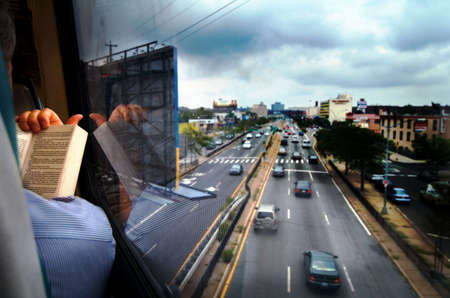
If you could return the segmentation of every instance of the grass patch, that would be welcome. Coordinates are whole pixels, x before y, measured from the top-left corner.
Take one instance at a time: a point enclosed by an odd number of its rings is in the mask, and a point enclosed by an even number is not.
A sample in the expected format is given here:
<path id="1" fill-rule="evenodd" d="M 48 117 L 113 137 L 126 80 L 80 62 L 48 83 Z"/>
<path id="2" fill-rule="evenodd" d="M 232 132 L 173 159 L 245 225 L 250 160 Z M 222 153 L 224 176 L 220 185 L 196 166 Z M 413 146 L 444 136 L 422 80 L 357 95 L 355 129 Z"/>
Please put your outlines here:
<path id="1" fill-rule="evenodd" d="M 237 231 L 238 233 L 242 233 L 244 229 L 243 225 L 238 225 L 237 227 Z"/>
<path id="2" fill-rule="evenodd" d="M 219 230 L 217 235 L 217 239 L 219 242 L 222 241 L 229 227 L 229 223 L 227 222 L 222 223 L 219 227 Z"/>
<path id="3" fill-rule="evenodd" d="M 232 221 L 235 217 L 237 212 L 237 210 L 235 209 L 229 213 L 228 220 Z"/>
<path id="4" fill-rule="evenodd" d="M 226 200 L 225 205 L 219 210 L 221 211 L 225 210 L 233 201 L 233 198 L 232 197 L 228 197 Z"/>
<path id="5" fill-rule="evenodd" d="M 396 260 L 398 260 L 400 257 L 397 255 L 393 255 L 392 258 Z"/>
<path id="6" fill-rule="evenodd" d="M 425 250 L 417 245 L 416 244 L 412 244 L 410 243 L 409 245 L 420 254 L 429 255 L 433 255 L 434 253 L 435 252 L 431 252 L 427 250 Z"/>
<path id="7" fill-rule="evenodd" d="M 230 249 L 226 249 L 228 250 L 224 250 L 224 252 L 222 254 L 222 258 L 225 263 L 229 263 L 233 257 L 233 251 Z"/>

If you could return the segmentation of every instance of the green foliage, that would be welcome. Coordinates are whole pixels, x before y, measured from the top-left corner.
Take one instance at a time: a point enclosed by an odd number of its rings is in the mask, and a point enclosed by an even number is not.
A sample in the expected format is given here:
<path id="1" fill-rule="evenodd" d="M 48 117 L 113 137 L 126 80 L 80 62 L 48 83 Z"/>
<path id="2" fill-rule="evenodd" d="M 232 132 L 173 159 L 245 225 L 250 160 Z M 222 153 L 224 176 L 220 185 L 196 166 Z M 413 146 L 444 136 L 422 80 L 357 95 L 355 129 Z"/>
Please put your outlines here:
<path id="1" fill-rule="evenodd" d="M 212 137 L 208 136 L 200 131 L 195 129 L 193 126 L 189 125 L 185 129 L 183 133 L 185 135 L 188 137 L 188 150 L 195 153 L 199 154 L 201 153 L 201 149 L 202 147 L 206 147 L 213 139 Z"/>
<path id="2" fill-rule="evenodd" d="M 225 263 L 229 263 L 232 260 L 233 256 L 233 251 L 230 249 L 226 249 L 228 250 L 224 250 L 224 252 L 222 254 L 222 258 Z"/>
<path id="3" fill-rule="evenodd" d="M 426 160 L 430 165 L 434 165 L 445 164 L 450 161 L 450 140 L 443 138 L 439 136 L 434 135 L 429 140 L 425 134 L 420 134 L 412 141 L 412 145 L 415 151 L 417 158 Z"/>
<path id="4" fill-rule="evenodd" d="M 357 127 L 345 122 L 335 123 L 330 129 L 323 129 L 316 133 L 316 137 L 318 142 L 317 147 L 320 153 L 331 154 L 339 161 L 344 162 L 346 166 L 346 170 L 351 169 L 359 170 L 361 177 L 361 190 L 364 190 L 364 178 L 365 172 L 376 166 L 383 157 L 385 146 L 385 141 L 382 136 L 368 129 Z"/>
<path id="5" fill-rule="evenodd" d="M 204 108 L 205 107 L 201 107 L 195 110 L 184 110 L 179 112 L 179 121 L 180 123 L 184 123 L 189 121 L 189 119 L 212 119 L 213 117 L 213 112 Z"/>
<path id="6" fill-rule="evenodd" d="M 232 221 L 236 215 L 236 209 L 232 211 L 231 211 L 229 215 L 228 220 Z"/>
<path id="7" fill-rule="evenodd" d="M 219 227 L 218 233 L 217 235 L 217 239 L 219 242 L 222 241 L 229 227 L 229 223 L 227 222 L 222 223 Z"/>

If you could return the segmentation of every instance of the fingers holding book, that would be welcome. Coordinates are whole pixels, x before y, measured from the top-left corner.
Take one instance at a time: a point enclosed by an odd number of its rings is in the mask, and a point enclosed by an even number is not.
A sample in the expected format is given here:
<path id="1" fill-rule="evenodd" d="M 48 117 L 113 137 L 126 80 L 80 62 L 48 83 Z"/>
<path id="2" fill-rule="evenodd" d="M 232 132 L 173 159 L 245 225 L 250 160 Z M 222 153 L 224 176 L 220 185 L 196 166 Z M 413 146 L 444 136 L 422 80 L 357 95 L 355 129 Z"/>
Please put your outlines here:
<path id="1" fill-rule="evenodd" d="M 52 110 L 48 108 L 44 108 L 43 110 L 38 110 L 26 111 L 19 115 L 21 116 L 16 116 L 16 121 L 20 127 L 24 131 L 30 131 L 30 129 L 33 133 L 37 133 L 42 130 L 46 129 L 50 126 L 57 125 L 62 125 L 64 124 L 60 119 L 58 115 Z M 69 118 L 65 124 L 76 125 L 84 117 L 80 114 L 76 114 Z"/>

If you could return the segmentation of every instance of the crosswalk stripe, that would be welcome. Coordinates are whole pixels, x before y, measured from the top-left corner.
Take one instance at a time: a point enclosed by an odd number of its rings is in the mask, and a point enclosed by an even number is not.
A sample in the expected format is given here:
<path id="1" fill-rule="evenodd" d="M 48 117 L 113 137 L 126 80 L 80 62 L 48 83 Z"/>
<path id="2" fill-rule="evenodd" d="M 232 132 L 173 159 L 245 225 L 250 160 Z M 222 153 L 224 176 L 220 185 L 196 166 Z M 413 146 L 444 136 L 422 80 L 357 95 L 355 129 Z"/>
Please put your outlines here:
<path id="1" fill-rule="evenodd" d="M 279 159 L 276 159 L 275 163 L 278 163 L 279 161 Z"/>
<path id="2" fill-rule="evenodd" d="M 299 160 L 296 160 L 296 164 L 300 163 L 299 162 Z"/>
<path id="3" fill-rule="evenodd" d="M 251 160 L 247 159 L 246 158 L 245 163 L 247 163 Z"/>
<path id="4" fill-rule="evenodd" d="M 281 158 L 280 163 L 284 163 L 284 159 L 282 159 Z"/>
<path id="5" fill-rule="evenodd" d="M 252 163 L 256 160 L 254 159 L 252 159 L 251 162 Z"/>
<path id="6" fill-rule="evenodd" d="M 225 164 L 229 162 L 229 160 L 225 160 L 224 164 L 225 162 Z"/>
<path id="7" fill-rule="evenodd" d="M 304 164 L 304 160 L 302 158 L 301 163 Z"/>
<path id="8" fill-rule="evenodd" d="M 214 160 L 211 160 L 207 163 L 210 164 L 214 162 Z"/>

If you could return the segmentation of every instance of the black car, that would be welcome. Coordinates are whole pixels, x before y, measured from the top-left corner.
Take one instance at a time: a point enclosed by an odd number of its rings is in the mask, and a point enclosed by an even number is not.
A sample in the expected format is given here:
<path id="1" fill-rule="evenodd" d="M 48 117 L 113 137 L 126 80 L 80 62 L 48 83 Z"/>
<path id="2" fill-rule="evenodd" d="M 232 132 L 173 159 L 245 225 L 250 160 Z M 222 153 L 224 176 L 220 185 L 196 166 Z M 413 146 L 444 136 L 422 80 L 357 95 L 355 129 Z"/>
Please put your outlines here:
<path id="1" fill-rule="evenodd" d="M 301 160 L 302 158 L 301 154 L 299 153 L 301 152 L 295 151 L 294 151 L 291 156 L 292 159 L 295 160 Z"/>
<path id="2" fill-rule="evenodd" d="M 299 180 L 295 182 L 295 187 L 294 192 L 295 196 L 302 196 L 311 197 L 312 193 L 311 182 L 304 180 Z"/>
<path id="3" fill-rule="evenodd" d="M 276 177 L 283 177 L 285 175 L 285 171 L 283 166 L 279 165 L 276 165 L 273 170 L 273 176 Z"/>
<path id="4" fill-rule="evenodd" d="M 308 160 L 310 164 L 317 164 L 319 159 L 318 158 L 315 154 L 312 154 L 308 156 Z"/>
<path id="5" fill-rule="evenodd" d="M 211 142 L 206 145 L 206 149 L 211 150 L 216 148 L 216 144 L 213 142 Z"/>
<path id="6" fill-rule="evenodd" d="M 391 185 L 389 185 L 387 189 L 387 198 L 392 201 L 398 203 L 407 203 L 407 204 L 411 203 L 412 200 L 410 196 L 406 192 L 403 188 L 395 187 Z"/>
<path id="7" fill-rule="evenodd" d="M 339 288 L 341 284 L 338 268 L 336 262 L 337 256 L 324 251 L 314 250 L 303 252 L 304 256 L 304 264 L 305 276 L 307 284 L 318 287 L 322 288 L 335 289 Z"/>
<path id="8" fill-rule="evenodd" d="M 232 175 L 241 175 L 243 171 L 243 166 L 240 164 L 233 164 L 230 169 L 229 174 Z"/>

